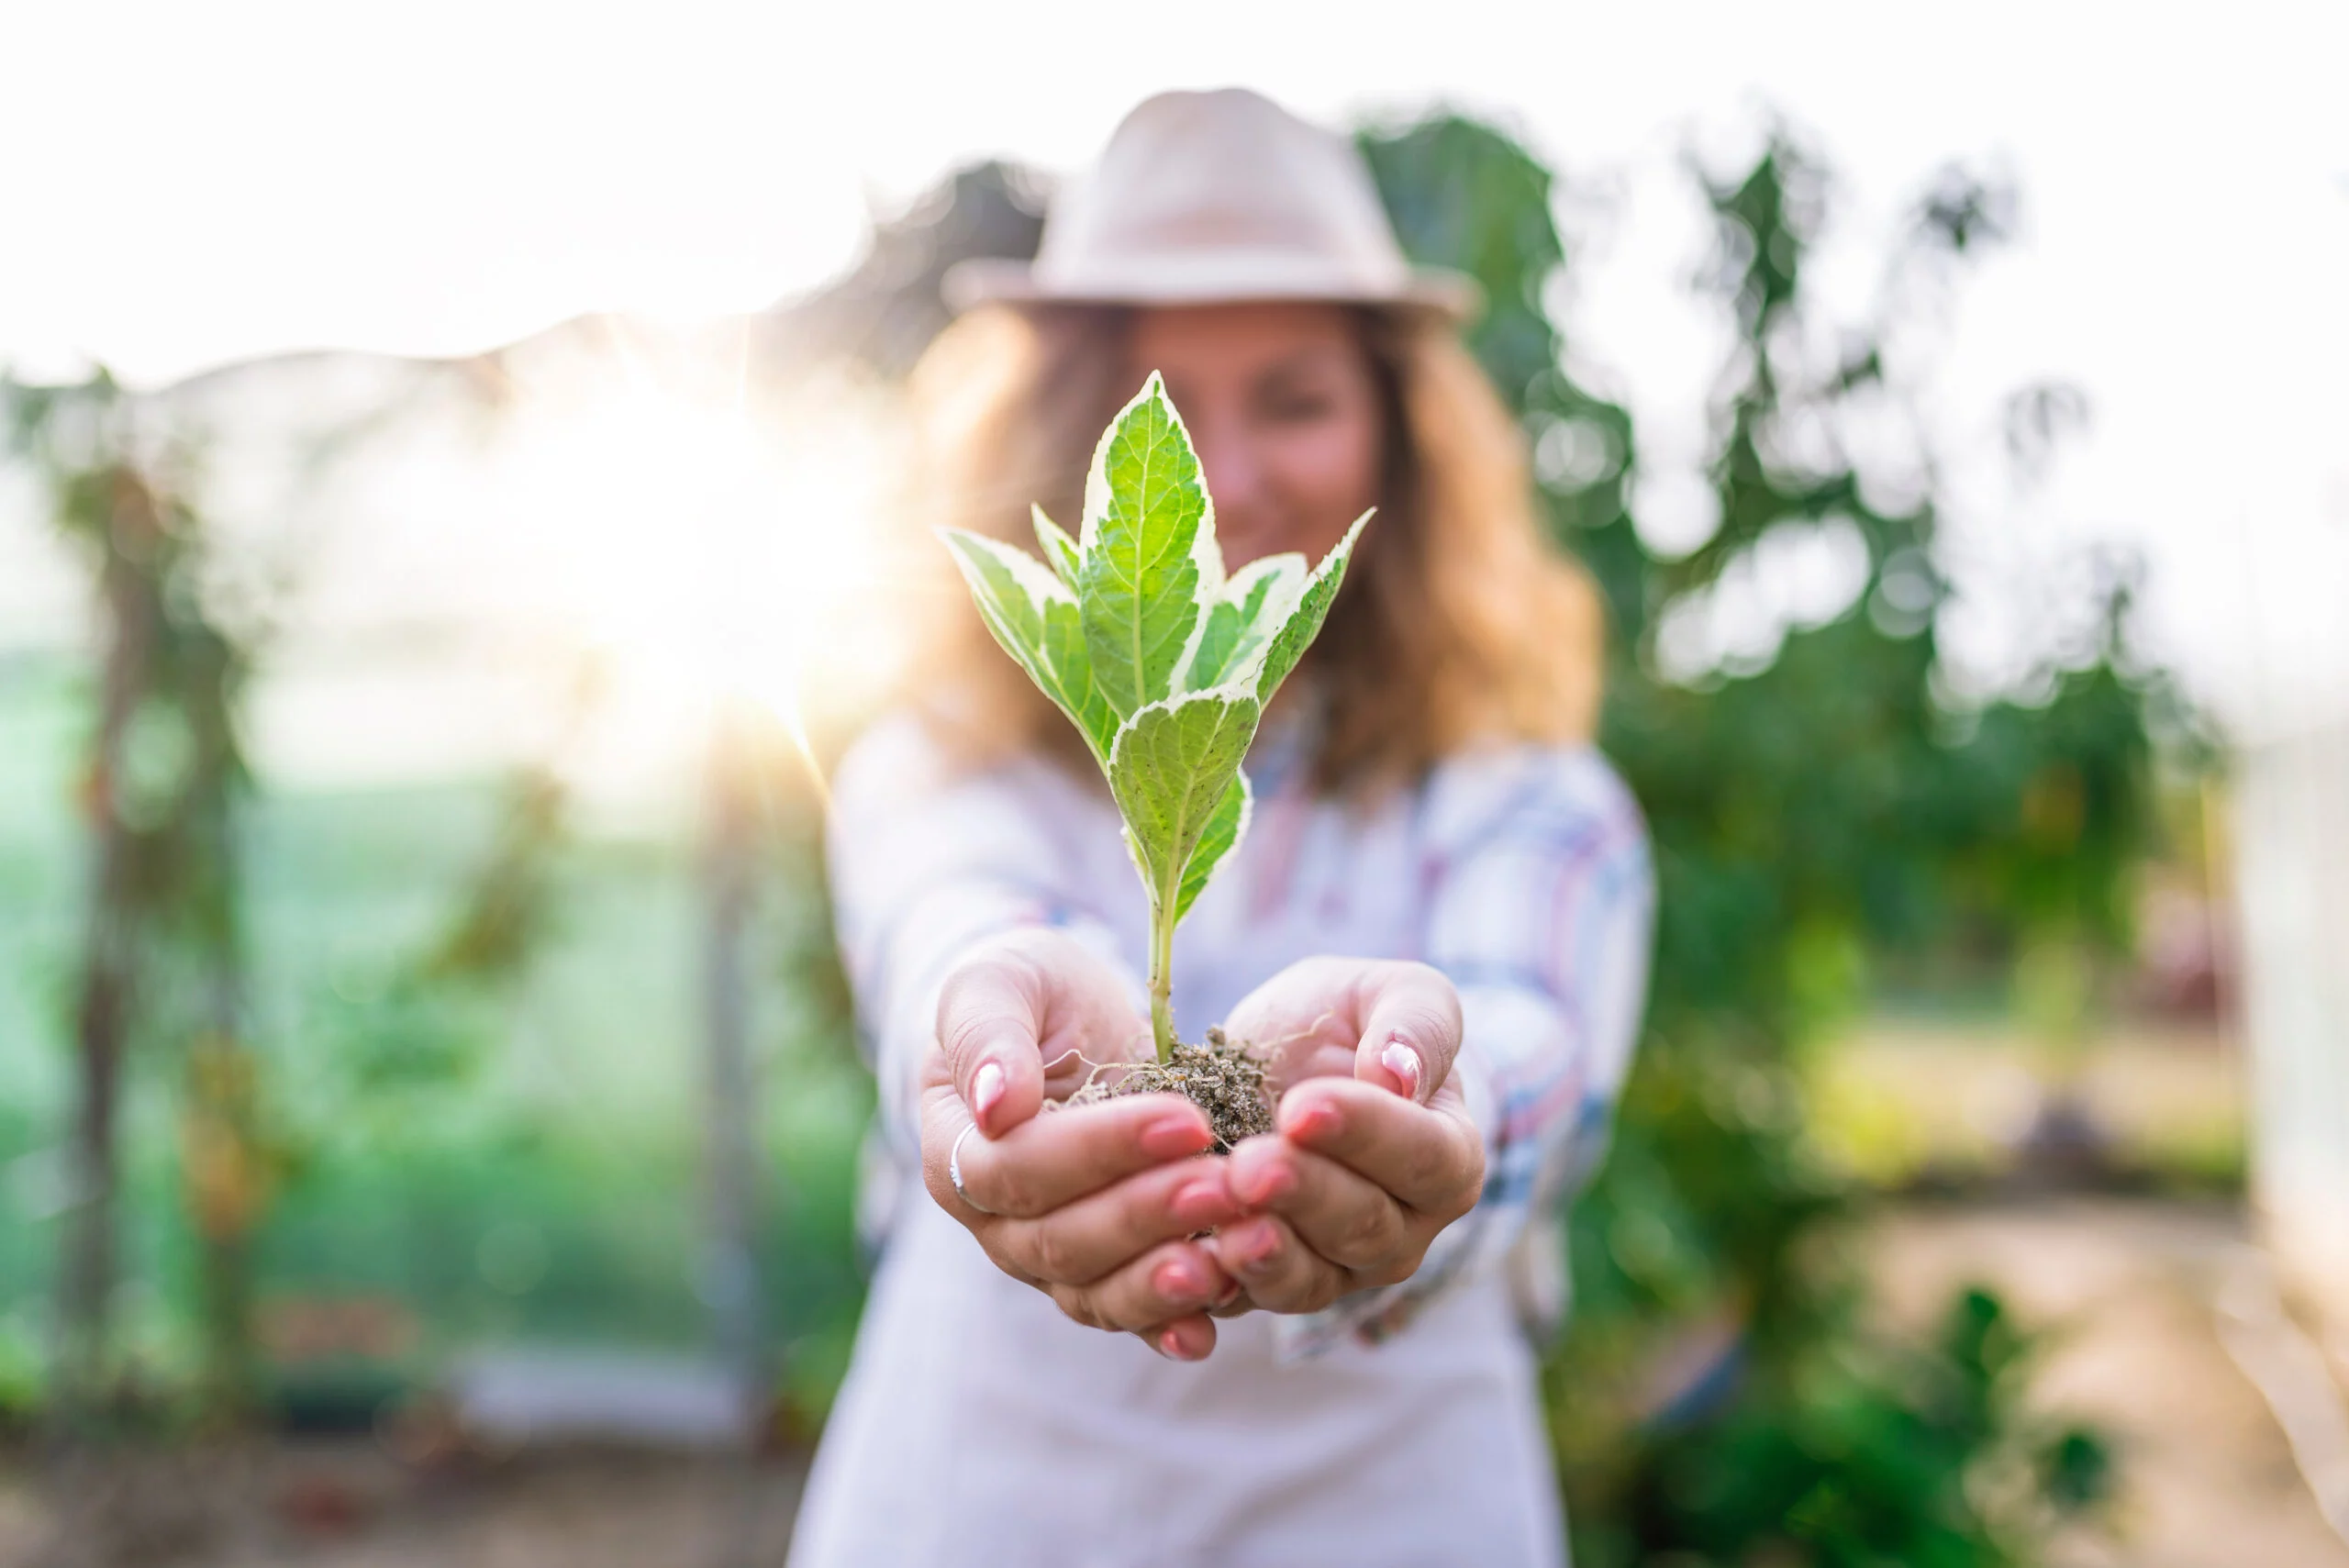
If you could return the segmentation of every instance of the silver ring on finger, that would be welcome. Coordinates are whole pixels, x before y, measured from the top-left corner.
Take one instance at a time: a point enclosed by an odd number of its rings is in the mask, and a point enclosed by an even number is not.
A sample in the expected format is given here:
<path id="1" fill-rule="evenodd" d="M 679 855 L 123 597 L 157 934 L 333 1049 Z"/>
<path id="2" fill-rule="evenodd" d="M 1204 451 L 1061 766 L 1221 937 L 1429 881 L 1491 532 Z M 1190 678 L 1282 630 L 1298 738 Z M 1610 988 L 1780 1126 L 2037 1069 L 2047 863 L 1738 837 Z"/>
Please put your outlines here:
<path id="1" fill-rule="evenodd" d="M 966 1189 L 960 1157 L 963 1143 L 978 1129 L 974 1121 L 966 1125 L 958 1135 L 950 1151 L 949 1172 L 950 1181 L 959 1199 L 967 1207 L 980 1213 L 992 1216 L 997 1213 L 972 1196 Z"/>

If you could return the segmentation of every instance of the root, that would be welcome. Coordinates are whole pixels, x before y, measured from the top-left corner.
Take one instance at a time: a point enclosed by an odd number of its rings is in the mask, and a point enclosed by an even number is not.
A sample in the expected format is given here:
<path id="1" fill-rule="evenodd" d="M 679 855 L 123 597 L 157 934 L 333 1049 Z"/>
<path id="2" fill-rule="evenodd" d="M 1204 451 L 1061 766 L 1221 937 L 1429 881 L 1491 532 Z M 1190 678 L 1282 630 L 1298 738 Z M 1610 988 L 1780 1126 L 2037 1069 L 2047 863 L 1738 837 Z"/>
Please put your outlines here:
<path id="1" fill-rule="evenodd" d="M 1326 1011 L 1305 1029 L 1274 1041 L 1242 1044 L 1230 1040 L 1220 1028 L 1208 1028 L 1203 1044 L 1176 1043 L 1171 1062 L 1096 1062 L 1073 1049 L 1045 1064 L 1048 1072 L 1072 1057 L 1087 1069 L 1083 1082 L 1063 1100 L 1046 1100 L 1047 1112 L 1136 1094 L 1171 1092 L 1188 1097 L 1208 1115 L 1215 1139 L 1213 1152 L 1226 1153 L 1243 1138 L 1275 1130 L 1272 1091 L 1264 1061 L 1275 1051 L 1318 1033 L 1332 1015 Z M 1118 1074 L 1104 1083 L 1104 1073 Z"/>
<path id="2" fill-rule="evenodd" d="M 1043 1064 L 1046 1074 L 1072 1057 L 1086 1068 L 1085 1077 L 1064 1101 L 1047 1098 L 1041 1109 L 1049 1111 L 1063 1108 L 1064 1103 L 1088 1103 L 1104 1096 L 1089 1093 L 1103 1072 L 1131 1066 L 1128 1062 L 1095 1062 L 1078 1050 L 1073 1048 Z"/>
<path id="3" fill-rule="evenodd" d="M 1098 1065 L 1066 1103 L 1073 1106 L 1142 1093 L 1173 1092 L 1192 1099 L 1208 1116 L 1214 1137 L 1214 1152 L 1224 1153 L 1246 1137 L 1275 1130 L 1264 1061 L 1248 1048 L 1230 1041 L 1219 1028 L 1209 1028 L 1204 1044 L 1176 1043 L 1171 1062 L 1163 1065 L 1152 1062 L 1130 1064 L 1121 1075 L 1107 1085 L 1097 1081 Z"/>

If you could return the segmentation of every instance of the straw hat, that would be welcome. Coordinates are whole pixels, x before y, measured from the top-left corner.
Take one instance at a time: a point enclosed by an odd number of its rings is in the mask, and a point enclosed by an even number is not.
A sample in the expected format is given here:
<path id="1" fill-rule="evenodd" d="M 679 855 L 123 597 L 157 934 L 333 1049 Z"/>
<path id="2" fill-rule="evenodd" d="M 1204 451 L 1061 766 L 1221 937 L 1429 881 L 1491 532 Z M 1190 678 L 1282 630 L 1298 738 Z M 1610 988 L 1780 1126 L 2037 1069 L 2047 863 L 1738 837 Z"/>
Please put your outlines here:
<path id="1" fill-rule="evenodd" d="M 1145 100 L 1118 128 L 1091 172 L 1065 188 L 1052 203 L 1034 262 L 974 258 L 952 267 L 942 280 L 946 301 L 957 311 L 983 303 L 1196 304 L 1248 300 L 1306 299 L 1420 307 L 1464 322 L 1477 314 L 1482 295 L 1474 280 L 1453 271 L 1411 267 L 1399 247 L 1364 161 L 1349 140 L 1304 122 L 1259 94 L 1241 89 L 1163 94 Z"/>

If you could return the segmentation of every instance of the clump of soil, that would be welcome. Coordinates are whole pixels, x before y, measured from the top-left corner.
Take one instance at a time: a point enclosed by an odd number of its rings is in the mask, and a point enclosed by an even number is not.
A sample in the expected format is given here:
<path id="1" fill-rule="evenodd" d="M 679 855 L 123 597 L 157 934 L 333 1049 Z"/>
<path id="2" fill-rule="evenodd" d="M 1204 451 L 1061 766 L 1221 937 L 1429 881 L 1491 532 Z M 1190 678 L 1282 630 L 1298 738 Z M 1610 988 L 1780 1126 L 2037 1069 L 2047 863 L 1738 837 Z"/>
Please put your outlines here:
<path id="1" fill-rule="evenodd" d="M 1215 1140 L 1213 1152 L 1226 1153 L 1243 1138 L 1275 1130 L 1264 1065 L 1243 1046 L 1230 1040 L 1219 1028 L 1210 1028 L 1202 1045 L 1177 1041 L 1167 1064 L 1152 1062 L 1127 1066 L 1108 1084 L 1096 1079 L 1069 1097 L 1071 1106 L 1137 1094 L 1168 1092 L 1185 1095 L 1208 1115 Z"/>

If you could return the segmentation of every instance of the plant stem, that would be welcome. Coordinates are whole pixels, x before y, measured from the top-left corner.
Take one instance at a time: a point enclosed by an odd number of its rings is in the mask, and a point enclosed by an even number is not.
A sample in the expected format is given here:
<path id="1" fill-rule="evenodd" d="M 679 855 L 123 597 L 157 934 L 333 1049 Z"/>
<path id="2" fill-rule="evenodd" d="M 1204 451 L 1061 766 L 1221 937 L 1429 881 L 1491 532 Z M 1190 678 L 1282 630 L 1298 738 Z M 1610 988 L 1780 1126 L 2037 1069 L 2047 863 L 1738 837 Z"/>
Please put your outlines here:
<path id="1" fill-rule="evenodd" d="M 1170 1064 L 1176 1038 L 1171 1007 L 1171 951 L 1175 922 L 1170 901 L 1153 907 L 1152 962 L 1150 983 L 1152 1028 L 1157 1059 L 1162 1065 Z"/>

